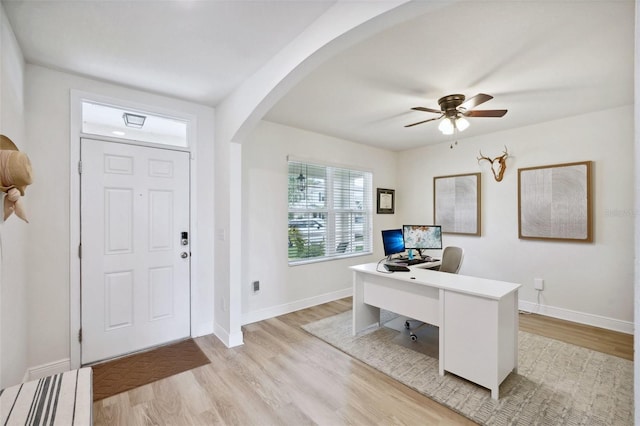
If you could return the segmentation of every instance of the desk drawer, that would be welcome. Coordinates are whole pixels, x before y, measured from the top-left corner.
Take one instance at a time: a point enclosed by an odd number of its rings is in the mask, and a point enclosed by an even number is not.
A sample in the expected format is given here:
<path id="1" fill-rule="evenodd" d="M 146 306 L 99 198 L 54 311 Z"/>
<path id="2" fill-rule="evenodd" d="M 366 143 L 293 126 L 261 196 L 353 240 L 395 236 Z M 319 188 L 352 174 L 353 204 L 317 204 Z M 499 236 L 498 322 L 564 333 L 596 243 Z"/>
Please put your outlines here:
<path id="1" fill-rule="evenodd" d="M 377 283 L 374 276 L 372 280 L 364 281 L 364 303 L 384 309 L 427 323 L 438 326 L 440 325 L 440 309 L 439 290 L 429 287 L 421 285 L 398 282 L 394 282 L 391 288 L 388 283 Z"/>

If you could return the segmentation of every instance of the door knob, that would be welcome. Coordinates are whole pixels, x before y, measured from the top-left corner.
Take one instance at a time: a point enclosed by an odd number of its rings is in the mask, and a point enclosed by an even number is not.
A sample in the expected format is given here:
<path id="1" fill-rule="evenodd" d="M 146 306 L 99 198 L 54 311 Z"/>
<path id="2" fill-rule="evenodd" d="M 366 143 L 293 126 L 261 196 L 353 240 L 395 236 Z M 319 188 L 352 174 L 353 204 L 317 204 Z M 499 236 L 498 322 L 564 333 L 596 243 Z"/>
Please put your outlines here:
<path id="1" fill-rule="evenodd" d="M 187 252 L 183 252 L 180 254 L 181 258 L 185 259 L 189 256 Z"/>

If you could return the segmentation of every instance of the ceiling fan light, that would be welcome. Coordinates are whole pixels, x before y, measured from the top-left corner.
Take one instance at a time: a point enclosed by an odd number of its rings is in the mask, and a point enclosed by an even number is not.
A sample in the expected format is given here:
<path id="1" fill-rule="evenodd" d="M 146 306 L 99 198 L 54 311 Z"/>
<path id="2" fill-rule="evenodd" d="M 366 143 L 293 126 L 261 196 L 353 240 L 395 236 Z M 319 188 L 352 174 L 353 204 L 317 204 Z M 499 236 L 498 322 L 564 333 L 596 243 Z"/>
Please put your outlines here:
<path id="1" fill-rule="evenodd" d="M 455 124 L 458 130 L 462 132 L 462 131 L 466 130 L 469 126 L 469 122 L 464 117 L 460 117 L 456 119 L 456 123 Z"/>
<path id="2" fill-rule="evenodd" d="M 442 119 L 438 127 L 438 128 L 442 133 L 446 135 L 450 135 L 453 134 L 454 130 L 454 125 L 451 119 L 447 117 L 447 118 Z"/>

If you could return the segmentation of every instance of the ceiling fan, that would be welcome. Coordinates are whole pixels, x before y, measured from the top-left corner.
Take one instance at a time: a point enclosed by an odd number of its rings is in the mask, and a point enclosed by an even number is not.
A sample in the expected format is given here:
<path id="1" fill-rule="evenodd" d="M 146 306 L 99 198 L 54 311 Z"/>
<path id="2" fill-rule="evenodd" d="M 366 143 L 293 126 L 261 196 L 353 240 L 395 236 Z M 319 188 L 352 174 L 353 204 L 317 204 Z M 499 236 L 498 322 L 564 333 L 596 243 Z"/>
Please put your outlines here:
<path id="1" fill-rule="evenodd" d="M 440 110 L 423 107 L 413 107 L 412 110 L 427 112 L 439 114 L 439 117 L 428 119 L 407 125 L 404 127 L 410 127 L 432 121 L 443 119 L 438 127 L 443 134 L 453 134 L 455 130 L 464 131 L 469 125 L 468 121 L 463 117 L 502 117 L 507 113 L 507 109 L 493 110 L 473 110 L 473 108 L 492 99 L 491 95 L 481 93 L 468 99 L 462 94 L 454 94 L 445 96 L 439 99 Z"/>

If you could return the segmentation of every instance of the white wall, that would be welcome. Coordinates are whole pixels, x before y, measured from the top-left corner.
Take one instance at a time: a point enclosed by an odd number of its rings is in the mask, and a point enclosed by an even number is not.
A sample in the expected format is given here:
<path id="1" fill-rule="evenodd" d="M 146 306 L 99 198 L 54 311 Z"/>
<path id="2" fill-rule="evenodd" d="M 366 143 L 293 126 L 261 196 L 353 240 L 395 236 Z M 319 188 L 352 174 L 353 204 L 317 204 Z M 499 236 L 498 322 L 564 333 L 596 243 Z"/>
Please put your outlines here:
<path id="1" fill-rule="evenodd" d="M 242 209 L 243 213 L 242 318 L 244 324 L 350 295 L 352 286 L 352 276 L 347 266 L 379 260 L 382 256 L 380 230 L 397 225 L 397 215 L 375 215 L 375 199 L 373 204 L 374 214 L 373 238 L 375 254 L 303 265 L 288 266 L 287 251 L 287 155 L 325 163 L 351 166 L 373 172 L 373 187 L 396 188 L 396 153 L 281 125 L 262 120 L 243 144 L 243 198 Z M 254 280 L 260 280 L 260 291 L 254 294 L 251 285 Z"/>
<path id="2" fill-rule="evenodd" d="M 70 226 L 70 90 L 74 89 L 196 116 L 198 190 L 196 194 L 197 228 L 199 232 L 193 252 L 200 259 L 192 287 L 197 296 L 196 321 L 191 327 L 195 335 L 213 332 L 213 246 L 213 158 L 214 112 L 211 108 L 108 84 L 28 64 L 26 70 L 26 100 L 27 132 L 30 143 L 30 153 L 35 175 L 35 182 L 29 194 L 29 211 L 31 218 L 29 226 L 29 274 L 28 311 L 30 316 L 28 338 L 29 351 L 28 366 L 45 371 L 51 365 L 62 368 L 69 359 L 70 278 L 79 272 L 70 270 L 70 257 L 77 253 L 69 250 Z"/>
<path id="3" fill-rule="evenodd" d="M 334 5 L 286 47 L 230 94 L 216 109 L 216 156 L 215 195 L 216 210 L 215 233 L 216 237 L 215 278 L 215 330 L 217 336 L 228 346 L 234 346 L 242 343 L 240 307 L 242 303 L 241 288 L 245 288 L 238 256 L 230 256 L 233 244 L 242 239 L 242 227 L 237 218 L 242 215 L 241 202 L 242 187 L 237 178 L 230 178 L 237 168 L 241 167 L 239 143 L 244 143 L 245 138 L 264 115 L 286 92 L 324 60 L 344 48 L 377 32 L 422 13 L 431 8 L 441 7 L 440 3 L 393 0 L 381 2 L 338 2 Z"/>
<path id="4" fill-rule="evenodd" d="M 27 268 L 33 266 L 27 254 L 27 234 L 29 225 L 13 215 L 5 223 L 0 215 L 0 385 L 0 389 L 19 383 L 22 379 L 27 366 L 27 323 L 28 319 L 27 298 Z M 31 155 L 28 143 L 25 137 L 24 108 L 24 81 L 25 65 L 23 57 L 3 8 L 0 4 L 0 133 L 10 138 L 21 151 Z M 29 187 L 23 200 L 27 208 L 27 215 L 29 216 L 31 192 Z"/>
<path id="5" fill-rule="evenodd" d="M 633 333 L 634 196 L 633 179 L 633 108 L 628 106 L 469 139 L 463 139 L 452 149 L 446 144 L 402 152 L 399 157 L 398 192 L 399 209 L 405 222 L 433 223 L 433 176 L 481 172 L 482 212 L 482 237 L 444 234 L 444 245 L 459 245 L 466 251 L 461 273 L 471 275 L 521 283 L 523 287 L 519 295 L 521 305 L 550 315 Z M 545 242 L 518 239 L 517 186 L 517 168 L 581 161 L 594 161 L 594 243 Z M 501 154 L 506 145 L 510 153 L 503 182 L 495 182 L 487 162 L 478 165 L 479 151 L 492 158 Z M 544 278 L 545 288 L 541 295 L 541 307 L 537 306 L 537 294 L 533 287 L 533 278 Z"/>
<path id="6" fill-rule="evenodd" d="M 632 333 L 633 329 L 633 196 L 633 108 L 628 106 L 459 141 L 453 149 L 444 144 L 397 153 L 376 149 L 314 133 L 263 121 L 243 143 L 243 186 L 242 321 L 246 323 L 270 317 L 344 295 L 350 291 L 351 277 L 346 266 L 380 259 L 382 255 L 378 235 L 382 229 L 398 227 L 404 223 L 433 223 L 433 176 L 481 172 L 482 196 L 482 237 L 443 235 L 444 244 L 464 246 L 466 255 L 461 273 L 521 283 L 520 300 L 523 308 L 566 319 Z M 332 163 L 362 165 L 374 171 L 374 187 L 396 188 L 396 215 L 374 215 L 373 239 L 376 253 L 372 256 L 289 267 L 287 263 L 285 231 L 287 206 L 286 193 L 276 189 L 286 187 L 286 158 L 287 154 Z M 594 243 L 545 242 L 518 239 L 517 196 L 517 168 L 587 160 L 593 161 L 594 221 Z M 501 154 L 506 144 L 509 151 L 505 176 L 502 182 L 495 181 L 487 163 L 478 164 L 479 151 L 493 157 Z M 533 278 L 544 278 L 546 287 L 539 300 L 533 286 Z M 260 279 L 261 290 L 254 294 L 250 283 Z"/>

